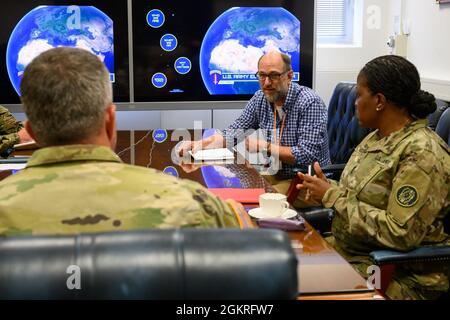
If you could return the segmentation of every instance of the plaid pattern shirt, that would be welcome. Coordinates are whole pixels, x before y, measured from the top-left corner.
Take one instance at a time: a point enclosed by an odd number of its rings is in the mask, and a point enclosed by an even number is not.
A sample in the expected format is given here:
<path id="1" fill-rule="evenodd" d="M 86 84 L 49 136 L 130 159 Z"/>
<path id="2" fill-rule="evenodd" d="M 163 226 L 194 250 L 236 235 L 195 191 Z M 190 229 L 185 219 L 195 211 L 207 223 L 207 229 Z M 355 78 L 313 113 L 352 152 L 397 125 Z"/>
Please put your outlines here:
<path id="1" fill-rule="evenodd" d="M 296 165 L 283 164 L 279 174 L 286 177 L 293 177 L 293 168 L 297 166 L 306 166 L 318 161 L 322 167 L 331 163 L 329 153 L 327 127 L 327 110 L 325 105 L 319 96 L 313 90 L 297 84 L 291 81 L 285 102 L 281 110 L 286 114 L 284 130 L 281 139 L 280 146 L 290 146 L 296 161 Z M 273 132 L 274 114 L 273 106 L 266 99 L 263 92 L 259 89 L 248 103 L 240 117 L 233 122 L 227 129 L 222 132 L 228 143 L 235 144 L 245 138 L 247 134 L 243 131 L 251 129 L 263 129 L 266 140 L 270 142 L 274 142 Z M 279 137 L 282 120 L 278 117 L 276 123 L 277 133 L 277 137 Z"/>

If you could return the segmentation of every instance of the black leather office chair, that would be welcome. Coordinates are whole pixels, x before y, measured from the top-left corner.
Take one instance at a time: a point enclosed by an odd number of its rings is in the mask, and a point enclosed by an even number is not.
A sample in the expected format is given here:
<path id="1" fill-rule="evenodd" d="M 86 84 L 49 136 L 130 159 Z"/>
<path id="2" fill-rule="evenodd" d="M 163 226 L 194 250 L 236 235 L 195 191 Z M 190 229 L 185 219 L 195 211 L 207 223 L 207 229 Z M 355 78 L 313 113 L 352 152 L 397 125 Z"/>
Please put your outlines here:
<path id="1" fill-rule="evenodd" d="M 357 119 L 355 103 L 356 99 L 356 83 L 352 82 L 340 82 L 336 86 L 332 95 L 328 109 L 328 120 L 327 127 L 330 152 L 330 158 L 333 165 L 339 165 L 343 168 L 356 147 L 371 130 L 366 128 L 361 128 Z M 336 172 L 332 178 L 339 181 L 340 172 Z"/>
<path id="2" fill-rule="evenodd" d="M 439 121 L 436 126 L 436 132 L 443 140 L 447 142 L 448 145 L 450 145 L 450 108 L 447 108 L 442 114 L 439 119 Z"/>
<path id="3" fill-rule="evenodd" d="M 449 103 L 445 101 L 437 99 L 436 98 L 436 103 L 437 107 L 435 112 L 431 114 L 427 117 L 428 119 L 429 126 L 432 130 L 436 130 L 436 128 L 440 118 L 444 112 L 449 107 Z"/>
<path id="4" fill-rule="evenodd" d="M 297 277 L 297 260 L 289 239 L 285 233 L 277 230 L 183 229 L 179 230 L 154 230 L 80 235 L 74 236 L 37 236 L 14 238 L 5 238 L 0 241 L 0 299 L 294 299 L 298 296 Z M 81 290 L 69 290 L 67 284 L 69 277 L 76 275 L 76 269 L 67 271 L 69 266 L 79 266 Z"/>
<path id="5" fill-rule="evenodd" d="M 401 252 L 393 250 L 379 250 L 371 252 L 370 255 L 376 265 L 380 266 L 381 276 L 381 292 L 384 293 L 388 287 L 397 266 L 403 264 L 407 264 L 421 262 L 433 264 L 438 263 L 447 265 L 450 264 L 450 246 L 436 246 L 434 247 L 420 247 L 408 252 Z M 450 299 L 450 290 L 445 296 Z"/>

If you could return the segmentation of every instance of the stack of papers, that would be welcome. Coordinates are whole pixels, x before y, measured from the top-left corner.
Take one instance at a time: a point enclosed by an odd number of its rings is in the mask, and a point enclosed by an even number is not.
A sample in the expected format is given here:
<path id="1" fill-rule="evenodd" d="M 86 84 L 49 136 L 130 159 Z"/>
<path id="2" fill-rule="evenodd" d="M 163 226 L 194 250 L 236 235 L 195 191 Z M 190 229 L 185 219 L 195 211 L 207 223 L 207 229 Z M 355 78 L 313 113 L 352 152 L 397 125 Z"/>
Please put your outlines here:
<path id="1" fill-rule="evenodd" d="M 208 149 L 200 150 L 194 153 L 193 154 L 190 150 L 189 152 L 195 161 L 211 161 L 230 160 L 234 160 L 234 154 L 229 149 L 225 148 L 221 148 L 219 149 Z"/>

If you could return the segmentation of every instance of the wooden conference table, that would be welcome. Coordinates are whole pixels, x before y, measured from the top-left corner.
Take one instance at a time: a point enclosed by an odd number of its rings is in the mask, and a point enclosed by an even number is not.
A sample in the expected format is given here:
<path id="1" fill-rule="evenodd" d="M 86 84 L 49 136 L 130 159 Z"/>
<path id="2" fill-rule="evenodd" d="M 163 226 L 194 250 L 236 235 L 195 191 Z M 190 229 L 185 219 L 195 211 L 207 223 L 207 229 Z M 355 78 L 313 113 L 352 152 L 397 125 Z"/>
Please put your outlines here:
<path id="1" fill-rule="evenodd" d="M 257 170 L 248 164 L 231 164 L 197 167 L 197 169 L 179 165 L 177 159 L 172 160 L 172 151 L 177 144 L 181 140 L 180 136 L 188 133 L 173 133 L 173 131 L 155 130 L 153 131 L 118 131 L 118 142 L 116 150 L 124 162 L 150 167 L 176 175 L 182 178 L 193 180 L 198 182 L 206 187 L 233 187 L 237 184 L 241 188 L 263 188 L 268 192 L 274 191 L 271 186 Z M 365 279 L 360 276 L 308 223 L 305 231 L 288 232 L 298 257 L 299 265 L 299 299 L 379 299 L 379 293 L 367 287 Z M 196 141 L 201 137 L 195 137 Z M 194 140 L 194 135 L 190 138 Z"/>
<path id="2" fill-rule="evenodd" d="M 119 131 L 116 152 L 124 162 L 142 166 L 151 167 L 179 177 L 196 181 L 207 187 L 233 187 L 237 185 L 241 188 L 264 188 L 266 192 L 273 192 L 272 187 L 255 168 L 247 164 L 208 165 L 195 168 L 178 165 L 178 160 L 172 161 L 172 150 L 181 139 L 179 133 L 171 131 L 157 130 L 150 131 Z M 288 232 L 298 257 L 299 293 L 299 299 L 377 299 L 381 298 L 376 291 L 367 287 L 365 279 L 360 276 L 307 222 L 305 231 Z M 11 173 L 2 171 L 0 175 L 0 180 Z M 27 152 L 16 152 L 16 155 L 27 154 Z M 191 134 L 192 130 L 183 134 Z"/>

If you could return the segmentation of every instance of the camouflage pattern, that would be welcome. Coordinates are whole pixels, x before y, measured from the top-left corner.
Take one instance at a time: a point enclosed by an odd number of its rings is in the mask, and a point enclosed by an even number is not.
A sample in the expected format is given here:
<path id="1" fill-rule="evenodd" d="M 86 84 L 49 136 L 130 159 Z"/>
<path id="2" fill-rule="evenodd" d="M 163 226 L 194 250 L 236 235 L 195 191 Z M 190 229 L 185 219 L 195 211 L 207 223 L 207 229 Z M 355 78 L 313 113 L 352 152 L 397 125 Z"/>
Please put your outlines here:
<path id="1" fill-rule="evenodd" d="M 0 234 L 5 236 L 37 234 L 75 234 L 80 233 L 149 228 L 207 227 L 239 227 L 238 221 L 228 205 L 210 193 L 197 182 L 182 180 L 152 169 L 124 164 L 109 148 L 90 145 L 72 145 L 45 148 L 35 151 L 24 170 L 0 182 Z"/>
<path id="2" fill-rule="evenodd" d="M 337 211 L 332 226 L 333 237 L 329 240 L 335 247 L 363 276 L 368 277 L 367 267 L 373 264 L 368 255 L 371 250 L 388 249 L 407 251 L 421 246 L 450 244 L 450 237 L 444 232 L 443 219 L 450 210 L 450 150 L 446 143 L 427 127 L 427 120 L 419 120 L 386 137 L 380 138 L 377 131 L 368 135 L 355 150 L 346 166 L 339 183 L 333 183 L 323 198 L 323 204 L 328 208 L 332 207 Z M 418 299 L 435 298 L 449 287 L 448 279 L 450 266 L 439 264 L 434 266 L 416 263 L 401 266 L 397 268 L 393 281 L 387 291 L 389 297 L 397 299 Z"/>
<path id="3" fill-rule="evenodd" d="M 23 127 L 22 123 L 16 120 L 11 113 L 7 109 L 0 105 L 0 153 L 4 152 L 7 149 L 13 146 L 20 141 L 19 137 L 17 133 Z"/>

